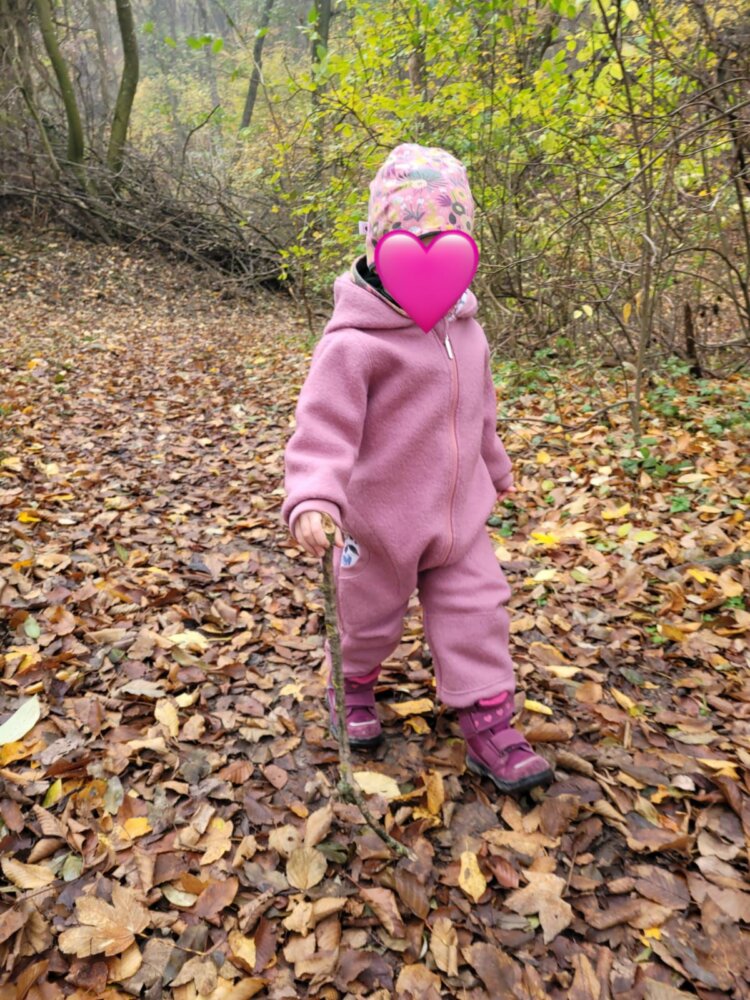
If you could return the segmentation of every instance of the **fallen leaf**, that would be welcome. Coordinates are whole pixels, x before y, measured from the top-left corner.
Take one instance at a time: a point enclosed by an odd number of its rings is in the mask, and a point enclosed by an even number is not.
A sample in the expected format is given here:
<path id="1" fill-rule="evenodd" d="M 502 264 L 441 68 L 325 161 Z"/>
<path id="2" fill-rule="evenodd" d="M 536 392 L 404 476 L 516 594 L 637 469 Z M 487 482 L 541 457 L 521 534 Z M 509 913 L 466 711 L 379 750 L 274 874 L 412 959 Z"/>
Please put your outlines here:
<path id="1" fill-rule="evenodd" d="M 41 888 L 55 881 L 55 875 L 48 867 L 38 864 L 27 864 L 10 857 L 4 857 L 1 863 L 4 874 L 17 887 L 26 890 L 32 890 Z"/>
<path id="2" fill-rule="evenodd" d="M 524 915 L 537 913 L 543 930 L 544 943 L 548 944 L 560 933 L 569 926 L 573 919 L 573 912 L 569 904 L 561 898 L 565 887 L 565 880 L 551 873 L 526 870 L 523 872 L 529 881 L 527 886 L 512 893 L 505 899 L 505 905 L 514 912 Z"/>
<path id="3" fill-rule="evenodd" d="M 458 938 L 455 926 L 452 921 L 445 917 L 437 917 L 434 922 L 431 930 L 430 943 L 430 950 L 437 966 L 442 972 L 449 976 L 458 976 Z"/>
<path id="4" fill-rule="evenodd" d="M 471 851 L 463 851 L 460 858 L 459 885 L 466 894 L 476 902 L 485 893 L 487 886 L 487 882 L 479 866 L 477 855 Z"/>
<path id="5" fill-rule="evenodd" d="M 38 698 L 35 694 L 22 704 L 0 727 L 0 746 L 19 741 L 31 731 L 41 716 L 41 705 Z"/>
<path id="6" fill-rule="evenodd" d="M 141 933 L 151 922 L 150 914 L 129 889 L 114 881 L 112 885 L 112 905 L 95 896 L 79 896 L 76 900 L 76 912 L 80 925 L 63 930 L 58 938 L 61 951 L 74 954 L 81 958 L 97 954 L 113 956 L 125 951 L 134 943 L 136 934 Z"/>
<path id="7" fill-rule="evenodd" d="M 388 801 L 399 797 L 401 793 L 397 783 L 389 776 L 378 772 L 366 771 L 353 772 L 353 776 L 363 793 L 367 795 L 379 795 Z"/>
<path id="8" fill-rule="evenodd" d="M 303 846 L 296 849 L 291 855 L 287 864 L 286 872 L 289 883 L 296 888 L 306 890 L 318 884 L 324 877 L 327 867 L 326 857 L 316 848 Z"/>

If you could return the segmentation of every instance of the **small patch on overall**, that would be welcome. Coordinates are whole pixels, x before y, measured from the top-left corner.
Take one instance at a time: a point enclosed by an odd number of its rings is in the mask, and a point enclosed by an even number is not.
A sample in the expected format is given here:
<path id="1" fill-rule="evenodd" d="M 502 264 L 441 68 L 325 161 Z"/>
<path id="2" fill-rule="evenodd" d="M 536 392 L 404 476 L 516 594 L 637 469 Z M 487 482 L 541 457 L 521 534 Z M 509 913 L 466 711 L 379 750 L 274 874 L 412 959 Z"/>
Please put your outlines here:
<path id="1" fill-rule="evenodd" d="M 340 564 L 341 568 L 351 568 L 356 564 L 360 557 L 359 548 L 357 543 L 354 539 L 347 535 L 344 540 L 344 544 Z"/>

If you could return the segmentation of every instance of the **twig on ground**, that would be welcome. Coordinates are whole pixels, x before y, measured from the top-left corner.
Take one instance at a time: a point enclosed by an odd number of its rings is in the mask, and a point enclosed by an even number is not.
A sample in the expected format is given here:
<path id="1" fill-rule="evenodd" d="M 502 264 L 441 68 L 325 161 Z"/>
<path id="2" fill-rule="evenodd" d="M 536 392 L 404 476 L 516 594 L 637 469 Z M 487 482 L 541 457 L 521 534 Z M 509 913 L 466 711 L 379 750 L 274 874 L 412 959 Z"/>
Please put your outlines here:
<path id="1" fill-rule="evenodd" d="M 677 577 L 687 570 L 693 567 L 699 567 L 711 570 L 721 569 L 730 565 L 737 565 L 746 560 L 750 559 L 750 550 L 738 550 L 725 556 L 715 557 L 703 560 L 692 560 L 671 568 L 667 574 L 667 579 L 672 579 Z"/>
<path id="2" fill-rule="evenodd" d="M 333 556 L 335 532 L 335 526 L 328 514 L 323 514 L 323 529 L 329 542 L 324 558 L 323 588 L 325 601 L 325 620 L 327 637 L 330 645 L 332 665 L 332 679 L 336 700 L 337 730 L 339 752 L 340 776 L 338 791 L 344 800 L 356 804 L 368 825 L 398 855 L 412 858 L 412 852 L 403 844 L 391 837 L 371 814 L 353 776 L 350 747 L 346 725 L 345 697 L 335 584 L 333 570 Z"/>

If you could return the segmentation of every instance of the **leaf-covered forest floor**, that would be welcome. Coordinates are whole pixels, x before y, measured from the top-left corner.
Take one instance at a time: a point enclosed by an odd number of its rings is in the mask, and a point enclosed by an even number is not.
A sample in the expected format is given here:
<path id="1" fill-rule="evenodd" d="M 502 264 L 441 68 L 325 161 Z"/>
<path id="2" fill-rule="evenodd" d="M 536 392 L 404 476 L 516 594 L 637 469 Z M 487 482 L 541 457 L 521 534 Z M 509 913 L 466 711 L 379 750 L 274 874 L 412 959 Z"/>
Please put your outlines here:
<path id="1" fill-rule="evenodd" d="M 676 365 L 652 377 L 646 402 L 644 448 L 634 450 L 626 407 L 602 409 L 625 395 L 613 370 L 553 367 L 549 359 L 497 367 L 501 433 L 514 462 L 518 493 L 490 521 L 498 555 L 512 585 L 512 638 L 519 679 L 518 723 L 555 768 L 557 781 L 546 793 L 516 803 L 467 771 L 454 713 L 437 704 L 416 598 L 378 693 L 388 741 L 377 753 L 356 758 L 374 810 L 417 857 L 397 862 L 336 795 L 336 747 L 327 734 L 323 695 L 321 565 L 292 545 L 280 519 L 284 445 L 313 342 L 283 299 L 263 295 L 255 305 L 226 301 L 196 271 L 140 250 L 92 246 L 54 232 L 9 225 L 0 240 L 0 415 L 0 723 L 1 962 L 4 998 L 245 997 L 553 998 L 579 1000 L 750 997 L 750 610 L 750 561 L 707 569 L 703 561 L 750 549 L 750 378 L 698 382 Z"/>

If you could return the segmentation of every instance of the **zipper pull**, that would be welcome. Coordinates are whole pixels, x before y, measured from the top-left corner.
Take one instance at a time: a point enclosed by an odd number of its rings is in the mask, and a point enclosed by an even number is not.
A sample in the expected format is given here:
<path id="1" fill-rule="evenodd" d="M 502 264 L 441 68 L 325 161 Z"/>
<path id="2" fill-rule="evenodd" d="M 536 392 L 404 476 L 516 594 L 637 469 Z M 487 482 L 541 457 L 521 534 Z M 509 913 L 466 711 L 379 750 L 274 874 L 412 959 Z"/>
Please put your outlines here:
<path id="1" fill-rule="evenodd" d="M 454 359 L 454 355 L 452 350 L 452 346 L 446 331 L 444 342 L 449 357 L 452 361 Z"/>

